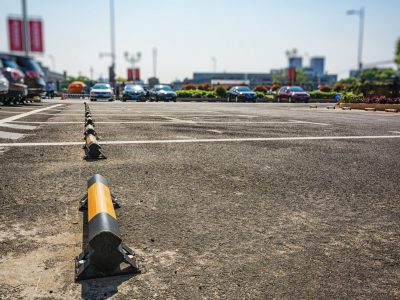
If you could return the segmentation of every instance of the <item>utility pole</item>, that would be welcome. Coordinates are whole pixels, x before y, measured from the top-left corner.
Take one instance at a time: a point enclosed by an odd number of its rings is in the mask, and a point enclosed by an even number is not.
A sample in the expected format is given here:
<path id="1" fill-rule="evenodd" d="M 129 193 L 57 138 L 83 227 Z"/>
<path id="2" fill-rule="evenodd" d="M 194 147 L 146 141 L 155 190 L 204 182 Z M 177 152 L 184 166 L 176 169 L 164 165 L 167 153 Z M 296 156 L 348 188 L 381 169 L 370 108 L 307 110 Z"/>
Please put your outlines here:
<path id="1" fill-rule="evenodd" d="M 212 59 L 213 65 L 213 73 L 216 73 L 217 65 L 217 61 L 216 57 L 214 57 L 210 58 Z"/>
<path id="2" fill-rule="evenodd" d="M 153 48 L 153 77 L 156 78 L 157 72 L 156 73 L 157 69 L 157 48 Z"/>
<path id="3" fill-rule="evenodd" d="M 27 7 L 26 0 L 22 0 L 22 8 L 23 22 L 23 26 L 24 50 L 25 56 L 29 56 L 29 32 L 28 28 L 27 11 Z"/>
<path id="4" fill-rule="evenodd" d="M 365 11 L 364 7 L 360 7 L 362 8 L 358 10 L 349 10 L 347 11 L 347 15 L 358 15 L 359 17 L 359 30 L 358 49 L 358 67 L 359 73 L 361 73 L 363 65 L 362 64 L 362 55 L 363 45 L 364 25 Z"/>
<path id="5" fill-rule="evenodd" d="M 115 63 L 116 59 L 115 50 L 115 31 L 114 4 L 114 0 L 110 0 L 110 24 L 111 44 L 111 57 L 112 59 L 111 72 L 114 76 L 115 74 L 115 67 L 116 69 Z M 110 82 L 111 80 L 114 84 L 115 78 L 110 78 Z"/>
<path id="6" fill-rule="evenodd" d="M 51 61 L 52 65 L 52 68 L 54 72 L 55 70 L 55 60 L 54 56 L 50 54 L 49 57 Z"/>

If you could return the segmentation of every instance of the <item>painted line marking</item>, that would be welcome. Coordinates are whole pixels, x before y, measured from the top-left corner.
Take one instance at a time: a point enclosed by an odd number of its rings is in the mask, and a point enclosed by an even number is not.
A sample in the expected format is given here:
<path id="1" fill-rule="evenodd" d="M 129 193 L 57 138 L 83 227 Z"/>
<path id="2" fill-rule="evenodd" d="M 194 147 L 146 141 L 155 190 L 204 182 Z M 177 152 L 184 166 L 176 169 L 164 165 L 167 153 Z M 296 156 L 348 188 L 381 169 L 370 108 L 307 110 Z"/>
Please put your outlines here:
<path id="1" fill-rule="evenodd" d="M 291 121 L 200 121 L 182 120 L 180 121 L 96 121 L 95 124 L 279 124 L 302 125 L 306 125 L 310 124 L 321 125 L 330 125 L 323 123 L 305 122 Z M 84 124 L 84 122 L 80 121 L 31 121 L 33 122 L 27 121 L 16 121 L 17 123 L 36 124 Z"/>
<path id="2" fill-rule="evenodd" d="M 29 130 L 33 130 L 37 128 L 36 126 L 24 125 L 13 123 L 2 123 L 4 124 L 0 124 L 0 127 L 3 127 L 17 129 Z"/>
<path id="3" fill-rule="evenodd" d="M 375 139 L 396 139 L 400 138 L 400 134 L 395 136 L 331 136 L 309 137 L 287 137 L 265 138 L 238 138 L 228 139 L 224 138 L 218 139 L 199 139 L 155 140 L 147 140 L 125 141 L 101 141 L 101 145 L 118 145 L 141 144 L 162 144 L 185 143 L 204 143 L 227 142 L 247 142 L 258 141 L 262 142 L 275 141 L 296 141 L 319 140 L 352 140 Z M 36 143 L 0 143 L 0 147 L 17 147 L 40 146 L 69 146 L 82 145 L 82 142 L 42 142 Z"/>
<path id="4" fill-rule="evenodd" d="M 294 120 L 290 120 L 290 121 L 298 123 L 308 124 L 312 124 L 326 126 L 332 125 L 327 123 L 312 122 L 308 121 Z"/>
<path id="5" fill-rule="evenodd" d="M 391 133 L 400 134 L 400 131 L 388 131 Z"/>
<path id="6" fill-rule="evenodd" d="M 24 135 L 24 134 L 10 132 L 0 131 L 0 138 L 3 139 L 10 139 L 14 140 L 19 139 L 25 136 Z"/>
<path id="7" fill-rule="evenodd" d="M 53 108 L 56 107 L 62 106 L 62 104 L 58 104 L 44 108 L 38 109 L 24 113 L 13 116 L 8 118 L 2 119 L 0 120 L 0 124 L 2 124 L 14 121 L 28 116 L 33 114 L 37 114 L 41 112 L 41 111 L 45 111 Z"/>

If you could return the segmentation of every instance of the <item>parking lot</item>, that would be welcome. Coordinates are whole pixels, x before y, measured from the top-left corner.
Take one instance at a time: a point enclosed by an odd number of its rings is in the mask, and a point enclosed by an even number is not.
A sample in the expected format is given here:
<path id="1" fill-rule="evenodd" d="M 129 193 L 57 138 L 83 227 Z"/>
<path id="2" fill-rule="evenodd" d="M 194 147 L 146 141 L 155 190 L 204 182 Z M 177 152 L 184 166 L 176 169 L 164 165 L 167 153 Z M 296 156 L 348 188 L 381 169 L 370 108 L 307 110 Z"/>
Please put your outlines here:
<path id="1" fill-rule="evenodd" d="M 399 189 L 400 167 L 400 115 L 395 113 L 333 110 L 320 103 L 313 109 L 308 104 L 180 103 L 89 102 L 102 148 L 108 159 L 85 161 L 83 155 L 84 100 L 64 100 L 18 106 L 2 106 L 0 110 L 0 160 L 1 164 L 0 189 L 0 298 L 34 298 L 47 297 L 61 299 L 84 298 L 147 299 L 151 298 L 172 299 L 362 298 L 400 298 L 400 258 L 398 246 L 400 242 L 400 205 Z M 82 215 L 78 210 L 79 201 L 86 192 L 87 180 L 96 172 L 109 179 L 111 192 L 117 196 L 122 206 L 116 213 L 124 242 L 134 250 L 142 271 L 139 275 L 87 281 L 78 284 L 74 282 L 74 259 L 82 250 Z"/>

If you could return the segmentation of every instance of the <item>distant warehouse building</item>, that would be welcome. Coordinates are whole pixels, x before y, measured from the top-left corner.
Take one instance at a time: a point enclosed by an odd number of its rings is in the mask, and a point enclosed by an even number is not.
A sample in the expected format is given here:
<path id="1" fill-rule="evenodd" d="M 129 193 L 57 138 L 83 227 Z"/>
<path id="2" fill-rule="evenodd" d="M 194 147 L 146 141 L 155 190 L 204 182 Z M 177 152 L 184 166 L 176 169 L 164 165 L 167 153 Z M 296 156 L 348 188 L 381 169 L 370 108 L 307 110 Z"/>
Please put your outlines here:
<path id="1" fill-rule="evenodd" d="M 248 84 L 252 86 L 263 85 L 268 84 L 272 84 L 272 75 L 269 73 L 204 73 L 198 72 L 193 74 L 193 78 L 192 83 L 197 84 L 207 83 L 211 83 L 216 85 L 220 84 L 224 84 L 227 82 L 234 82 Z"/>

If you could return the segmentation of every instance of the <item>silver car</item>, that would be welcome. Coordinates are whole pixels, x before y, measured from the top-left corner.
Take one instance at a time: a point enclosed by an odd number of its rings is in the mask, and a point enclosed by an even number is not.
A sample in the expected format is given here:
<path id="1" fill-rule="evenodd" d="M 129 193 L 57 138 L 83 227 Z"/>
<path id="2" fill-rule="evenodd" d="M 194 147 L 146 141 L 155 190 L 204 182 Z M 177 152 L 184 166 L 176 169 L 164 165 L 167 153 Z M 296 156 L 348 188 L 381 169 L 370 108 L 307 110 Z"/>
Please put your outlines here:
<path id="1" fill-rule="evenodd" d="M 8 81 L 1 71 L 0 72 L 0 100 L 2 103 L 4 99 L 9 90 L 9 83 Z"/>
<path id="2" fill-rule="evenodd" d="M 101 83 L 97 83 L 91 88 L 90 93 L 90 101 L 97 101 L 98 99 L 102 99 L 110 101 L 114 101 L 114 95 L 113 90 L 110 85 L 111 84 Z"/>

